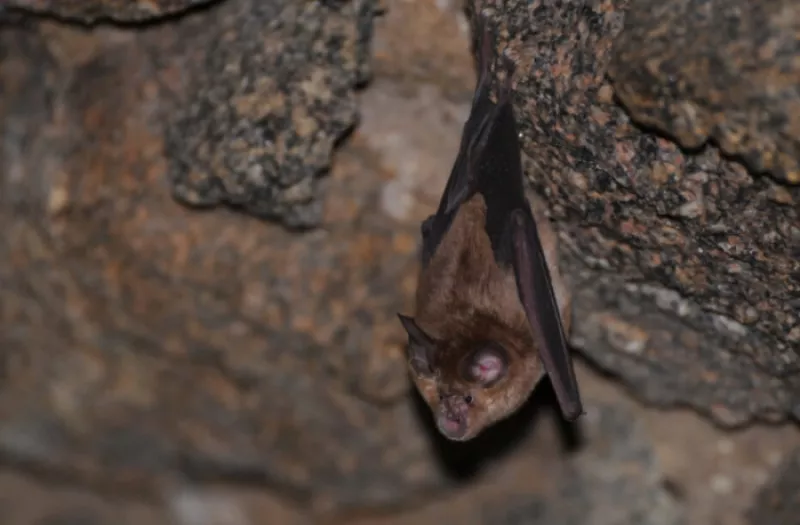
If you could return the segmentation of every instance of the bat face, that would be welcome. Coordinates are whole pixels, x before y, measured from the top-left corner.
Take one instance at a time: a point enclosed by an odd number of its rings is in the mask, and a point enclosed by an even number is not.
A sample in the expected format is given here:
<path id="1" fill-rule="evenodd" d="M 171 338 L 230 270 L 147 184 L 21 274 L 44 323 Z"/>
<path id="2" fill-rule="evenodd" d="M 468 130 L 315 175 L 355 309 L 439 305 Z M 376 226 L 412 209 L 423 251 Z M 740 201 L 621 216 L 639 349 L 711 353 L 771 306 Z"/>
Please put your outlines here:
<path id="1" fill-rule="evenodd" d="M 502 342 L 483 339 L 479 336 L 460 338 L 450 342 L 435 340 L 421 328 L 413 318 L 401 315 L 400 319 L 409 336 L 408 356 L 410 374 L 415 385 L 432 412 L 438 429 L 448 440 L 465 441 L 474 438 L 486 428 L 513 413 L 525 400 L 543 374 L 541 364 L 532 352 L 522 353 L 517 349 L 524 345 L 533 343 L 521 334 L 515 334 L 511 337 L 506 336 Z M 508 327 L 497 325 L 491 334 L 506 331 Z M 485 324 L 488 320 L 484 319 L 475 324 Z M 481 330 L 487 332 L 485 325 Z"/>

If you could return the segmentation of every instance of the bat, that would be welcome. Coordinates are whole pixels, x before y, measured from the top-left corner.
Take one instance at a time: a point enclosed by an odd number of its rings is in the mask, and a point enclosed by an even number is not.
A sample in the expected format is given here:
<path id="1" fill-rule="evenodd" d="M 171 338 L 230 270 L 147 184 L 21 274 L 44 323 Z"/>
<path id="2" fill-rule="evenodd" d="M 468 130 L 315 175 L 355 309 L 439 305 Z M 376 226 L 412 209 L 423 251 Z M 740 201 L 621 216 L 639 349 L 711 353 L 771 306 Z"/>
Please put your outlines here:
<path id="1" fill-rule="evenodd" d="M 414 317 L 397 314 L 408 336 L 406 354 L 410 376 L 434 416 L 439 431 L 451 441 L 469 441 L 491 425 L 515 413 L 546 373 L 550 377 L 563 417 L 571 422 L 583 414 L 582 402 L 567 345 L 562 315 L 569 321 L 567 300 L 563 300 L 561 312 L 551 280 L 546 251 L 555 267 L 555 236 L 551 233 L 543 239 L 549 244 L 544 247 L 525 191 L 520 146 L 511 102 L 514 62 L 502 53 L 494 68 L 504 72 L 504 79 L 496 83 L 496 103 L 492 99 L 492 65 L 495 61 L 493 35 L 481 17 L 477 26 L 482 27 L 478 55 L 478 78 L 468 120 L 464 125 L 459 150 L 436 212 L 421 224 L 422 248 Z"/>

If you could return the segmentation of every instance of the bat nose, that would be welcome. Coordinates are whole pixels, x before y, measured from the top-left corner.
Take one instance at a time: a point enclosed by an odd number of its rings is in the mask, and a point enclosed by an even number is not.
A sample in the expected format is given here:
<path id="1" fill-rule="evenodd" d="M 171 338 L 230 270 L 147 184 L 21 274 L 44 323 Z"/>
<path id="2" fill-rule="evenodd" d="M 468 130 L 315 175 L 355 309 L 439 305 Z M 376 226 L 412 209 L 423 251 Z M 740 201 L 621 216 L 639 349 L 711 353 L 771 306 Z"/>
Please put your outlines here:
<path id="1" fill-rule="evenodd" d="M 466 426 L 465 421 L 453 419 L 445 416 L 440 418 L 437 422 L 440 430 L 445 436 L 451 439 L 458 439 L 464 435 L 466 431 Z"/>
<path id="2" fill-rule="evenodd" d="M 441 412 L 436 419 L 437 426 L 440 432 L 446 437 L 451 440 L 461 440 L 467 434 L 468 428 L 468 423 L 465 415 L 457 414 L 446 410 Z"/>

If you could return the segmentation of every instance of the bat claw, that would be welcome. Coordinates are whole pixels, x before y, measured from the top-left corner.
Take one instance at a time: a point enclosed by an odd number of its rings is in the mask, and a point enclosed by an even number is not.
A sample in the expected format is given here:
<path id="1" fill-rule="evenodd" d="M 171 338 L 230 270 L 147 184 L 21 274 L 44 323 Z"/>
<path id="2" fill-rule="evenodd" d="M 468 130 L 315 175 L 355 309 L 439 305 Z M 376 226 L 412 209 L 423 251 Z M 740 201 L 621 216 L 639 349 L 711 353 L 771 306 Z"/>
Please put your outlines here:
<path id="1" fill-rule="evenodd" d="M 490 81 L 490 74 L 491 64 L 494 58 L 493 35 L 490 27 L 483 16 L 479 16 L 477 20 L 478 25 L 481 29 L 478 53 L 478 85 L 476 89 L 476 93 L 481 92 L 485 84 Z"/>
<path id="2" fill-rule="evenodd" d="M 516 62 L 510 57 L 505 54 L 500 54 L 500 60 L 501 66 L 504 70 L 506 74 L 506 83 L 510 86 L 511 79 L 516 71 Z"/>
<path id="3" fill-rule="evenodd" d="M 504 70 L 505 75 L 498 94 L 498 103 L 509 100 L 513 89 L 513 77 L 516 70 L 516 64 L 511 58 L 504 54 L 500 54 L 500 67 Z"/>

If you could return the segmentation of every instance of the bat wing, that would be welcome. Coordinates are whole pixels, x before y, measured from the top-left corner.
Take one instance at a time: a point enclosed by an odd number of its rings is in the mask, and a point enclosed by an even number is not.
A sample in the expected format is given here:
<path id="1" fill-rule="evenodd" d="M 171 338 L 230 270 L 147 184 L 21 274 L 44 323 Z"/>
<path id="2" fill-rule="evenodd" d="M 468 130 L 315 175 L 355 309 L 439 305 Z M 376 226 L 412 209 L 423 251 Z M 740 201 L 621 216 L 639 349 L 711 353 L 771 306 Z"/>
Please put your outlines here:
<path id="1" fill-rule="evenodd" d="M 549 272 L 534 219 L 529 210 L 517 209 L 512 213 L 508 224 L 509 234 L 506 238 L 510 240 L 513 266 L 517 283 L 519 296 L 529 322 L 545 370 L 551 379 L 564 419 L 574 420 L 583 413 L 582 405 L 577 382 L 566 342 L 556 298 L 551 285 Z"/>
<path id="2" fill-rule="evenodd" d="M 505 267 L 513 267 L 519 296 L 544 367 L 551 379 L 563 416 L 572 421 L 583 413 L 578 386 L 561 321 L 560 313 L 550 280 L 550 275 L 535 222 L 525 195 L 524 190 L 519 139 L 511 101 L 511 79 L 514 69 L 514 62 L 502 56 L 500 64 L 506 71 L 505 81 L 498 87 L 498 101 L 493 107 L 486 110 L 487 122 L 469 145 L 471 155 L 465 156 L 466 167 L 476 191 L 483 196 L 486 208 L 486 228 L 496 263 Z"/>
<path id="3" fill-rule="evenodd" d="M 498 125 L 489 140 L 478 173 L 478 190 L 484 197 L 486 204 L 486 230 L 491 242 L 496 263 L 505 267 L 513 266 L 519 296 L 544 368 L 551 380 L 564 418 L 572 421 L 583 413 L 578 386 L 561 320 L 560 312 L 550 280 L 550 274 L 535 221 L 525 197 L 519 146 L 510 104 L 506 104 Z"/>
<path id="4" fill-rule="evenodd" d="M 499 106 L 491 101 L 491 76 L 490 67 L 493 57 L 492 36 L 488 26 L 484 26 L 481 34 L 480 49 L 478 56 L 478 78 L 470 114 L 464 126 L 459 150 L 436 212 L 423 222 L 421 229 L 422 239 L 422 262 L 425 267 L 447 232 L 460 206 L 477 192 L 478 179 L 476 175 L 476 165 L 480 160 L 487 141 L 498 119 Z"/>
<path id="5" fill-rule="evenodd" d="M 479 75 L 470 115 L 464 126 L 460 148 L 437 211 L 422 223 L 422 265 L 426 266 L 446 234 L 460 206 L 478 192 L 485 201 L 486 228 L 496 263 L 506 267 L 513 266 L 519 294 L 546 372 L 550 376 L 564 417 L 571 420 L 582 414 L 581 400 L 548 270 L 535 222 L 524 194 L 520 147 L 511 101 L 511 78 L 514 71 L 514 62 L 503 56 L 500 63 L 506 74 L 505 80 L 498 88 L 496 103 L 491 100 L 491 83 L 490 66 L 494 57 L 491 33 L 485 21 L 479 20 L 483 26 L 478 62 Z"/>

